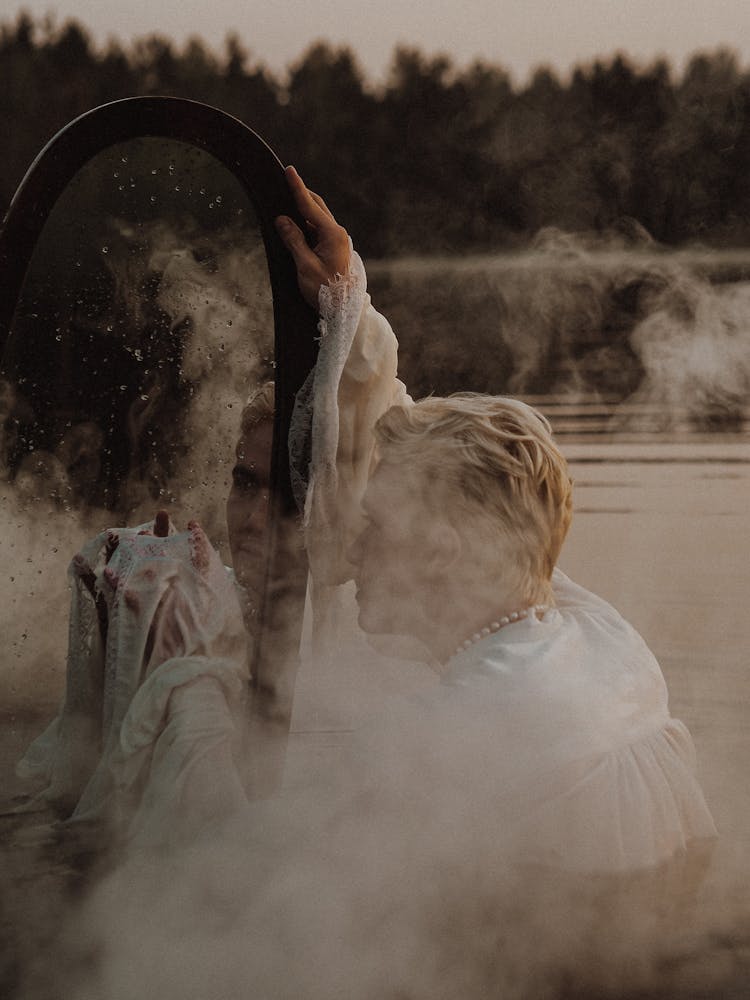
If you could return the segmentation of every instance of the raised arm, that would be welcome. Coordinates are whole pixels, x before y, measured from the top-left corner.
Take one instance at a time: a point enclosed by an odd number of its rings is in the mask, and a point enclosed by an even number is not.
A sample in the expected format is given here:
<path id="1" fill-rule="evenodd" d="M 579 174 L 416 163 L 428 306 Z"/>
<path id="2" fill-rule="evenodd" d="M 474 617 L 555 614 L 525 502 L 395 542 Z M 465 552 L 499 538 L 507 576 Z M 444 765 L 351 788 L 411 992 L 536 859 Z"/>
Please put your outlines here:
<path id="1" fill-rule="evenodd" d="M 305 537 L 312 573 L 318 583 L 343 583 L 354 574 L 345 554 L 360 528 L 362 496 L 376 458 L 373 431 L 376 421 L 390 406 L 410 400 L 403 385 L 396 377 L 398 344 L 387 320 L 375 311 L 367 294 L 365 270 L 347 235 L 318 194 L 308 190 L 294 168 L 288 167 L 285 174 L 314 245 L 309 247 L 301 230 L 288 217 L 275 220 L 282 239 L 295 260 L 300 290 L 308 303 L 320 312 L 320 351 L 307 396 L 297 402 L 312 409 L 312 445 L 305 513 Z"/>

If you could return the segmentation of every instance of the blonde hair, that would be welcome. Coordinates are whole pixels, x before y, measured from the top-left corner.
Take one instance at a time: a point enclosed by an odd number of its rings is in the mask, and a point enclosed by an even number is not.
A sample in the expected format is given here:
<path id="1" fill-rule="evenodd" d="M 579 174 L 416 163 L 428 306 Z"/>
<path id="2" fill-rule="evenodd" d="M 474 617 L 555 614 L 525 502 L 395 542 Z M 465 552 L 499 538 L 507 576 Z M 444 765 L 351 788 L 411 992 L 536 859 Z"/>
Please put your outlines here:
<path id="1" fill-rule="evenodd" d="M 516 399 L 459 392 L 447 397 L 429 397 L 413 404 L 392 406 L 378 421 L 375 432 L 382 460 L 418 472 L 425 500 L 435 513 L 452 523 L 462 536 L 474 538 L 474 548 L 491 561 L 511 551 L 515 566 L 503 568 L 505 573 L 516 570 L 524 597 L 533 602 L 540 585 L 549 581 L 572 518 L 572 484 L 565 459 L 554 442 L 548 420 L 534 408 Z"/>
<path id="2" fill-rule="evenodd" d="M 245 435 L 250 430 L 266 420 L 273 420 L 275 409 L 275 385 L 273 381 L 266 381 L 257 387 L 249 396 L 241 415 L 241 435 Z"/>

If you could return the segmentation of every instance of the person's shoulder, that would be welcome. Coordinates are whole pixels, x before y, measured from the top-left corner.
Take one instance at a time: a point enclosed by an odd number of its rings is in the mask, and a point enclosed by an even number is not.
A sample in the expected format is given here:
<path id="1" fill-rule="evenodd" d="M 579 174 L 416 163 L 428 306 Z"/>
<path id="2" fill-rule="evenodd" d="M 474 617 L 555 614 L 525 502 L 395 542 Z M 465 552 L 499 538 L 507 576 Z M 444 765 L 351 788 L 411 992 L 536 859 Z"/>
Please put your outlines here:
<path id="1" fill-rule="evenodd" d="M 566 574 L 556 567 L 553 571 L 551 582 L 556 606 L 561 610 L 577 610 L 585 611 L 614 620 L 623 620 L 619 612 L 604 599 L 571 580 Z"/>
<path id="2" fill-rule="evenodd" d="M 605 600 L 572 581 L 557 568 L 553 573 L 552 582 L 557 609 L 568 629 L 591 650 L 596 653 L 594 662 L 598 664 L 608 664 L 614 669 L 624 667 L 631 684 L 637 676 L 648 687 L 656 684 L 661 692 L 664 687 L 663 675 L 656 658 L 642 635 L 619 611 Z"/>
<path id="3" fill-rule="evenodd" d="M 556 568 L 553 572 L 552 585 L 556 608 L 562 619 L 580 635 L 585 636 L 597 645 L 603 642 L 608 650 L 613 651 L 613 642 L 623 653 L 629 649 L 631 654 L 644 655 L 650 663 L 654 656 L 648 648 L 644 639 L 633 625 L 609 602 L 568 578 L 563 572 Z"/>

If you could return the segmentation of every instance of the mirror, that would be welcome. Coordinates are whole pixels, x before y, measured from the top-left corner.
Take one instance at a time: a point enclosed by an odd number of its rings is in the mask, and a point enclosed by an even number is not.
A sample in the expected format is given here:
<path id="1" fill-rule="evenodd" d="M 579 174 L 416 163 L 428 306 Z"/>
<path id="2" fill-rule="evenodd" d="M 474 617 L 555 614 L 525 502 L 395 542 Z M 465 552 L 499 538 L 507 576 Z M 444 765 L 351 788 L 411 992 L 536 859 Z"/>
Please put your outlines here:
<path id="1" fill-rule="evenodd" d="M 81 511 L 106 510 L 109 522 L 132 524 L 148 521 L 159 507 L 167 509 L 176 525 L 197 518 L 229 564 L 224 511 L 244 401 L 259 384 L 273 378 L 273 309 L 264 248 L 253 206 L 235 177 L 210 154 L 182 142 L 144 136 L 111 146 L 90 160 L 71 180 L 49 216 L 33 252 L 11 324 L 3 369 L 7 427 L 2 458 L 6 475 L 25 505 L 46 501 Z"/>
<path id="2" fill-rule="evenodd" d="M 15 197 L 0 237 L 0 261 L 9 280 L 0 295 L 0 464 L 7 514 L 20 528 L 3 557 L 45 576 L 56 574 L 64 591 L 65 567 L 79 543 L 105 526 L 147 522 L 163 507 L 179 529 L 197 518 L 227 565 L 232 565 L 225 513 L 245 402 L 261 384 L 276 382 L 276 412 L 251 442 L 252 460 L 270 471 L 271 505 L 267 521 L 255 537 L 233 544 L 239 562 L 253 542 L 252 574 L 245 572 L 246 616 L 253 632 L 253 668 L 259 710 L 288 725 L 306 579 L 306 562 L 300 545 L 290 556 L 288 524 L 296 513 L 290 486 L 286 443 L 295 393 L 314 363 L 316 318 L 299 297 L 293 266 L 273 231 L 273 218 L 280 213 L 294 216 L 280 163 L 262 141 L 241 123 L 205 106 L 169 98 L 139 98 L 104 106 L 71 124 L 40 155 Z M 65 645 L 57 599 L 48 630 L 35 627 L 37 656 L 56 627 L 56 645 Z M 266 594 L 284 591 L 285 614 L 272 613 Z M 13 598 L 25 615 L 33 589 Z M 28 669 L 28 655 L 22 655 L 18 670 Z"/>

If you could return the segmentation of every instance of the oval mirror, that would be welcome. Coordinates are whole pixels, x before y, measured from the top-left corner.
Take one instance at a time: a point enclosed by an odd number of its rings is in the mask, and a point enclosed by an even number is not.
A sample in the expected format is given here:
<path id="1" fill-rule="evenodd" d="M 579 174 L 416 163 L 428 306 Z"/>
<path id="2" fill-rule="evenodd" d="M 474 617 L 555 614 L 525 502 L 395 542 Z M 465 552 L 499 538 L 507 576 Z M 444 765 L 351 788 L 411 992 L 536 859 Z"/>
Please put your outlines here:
<path id="1" fill-rule="evenodd" d="M 11 205 L 0 240 L 0 264 L 7 279 L 0 295 L 1 407 L 0 463 L 20 535 L 6 539 L 7 557 L 37 573 L 59 573 L 63 589 L 65 563 L 79 541 L 109 525 L 149 522 L 162 507 L 180 529 L 196 518 L 243 585 L 258 713 L 288 726 L 306 582 L 306 559 L 299 543 L 290 550 L 288 524 L 294 513 L 286 444 L 294 396 L 314 362 L 316 319 L 298 294 L 293 266 L 276 236 L 272 220 L 279 214 L 295 215 L 279 160 L 251 130 L 223 113 L 192 102 L 166 98 L 141 98 L 117 102 L 84 115 L 60 133 L 34 163 Z M 260 528 L 253 526 L 241 499 L 244 451 L 250 448 L 253 461 L 270 468 L 271 514 Z M 269 381 L 275 382 L 274 420 L 249 446 L 242 429 L 243 408 L 249 396 Z M 229 545 L 225 517 L 235 464 L 232 512 L 242 528 Z M 265 596 L 284 592 L 284 614 Z M 19 610 L 26 614 L 34 600 L 29 603 L 20 595 Z M 31 534 L 42 542 L 24 553 Z"/>

